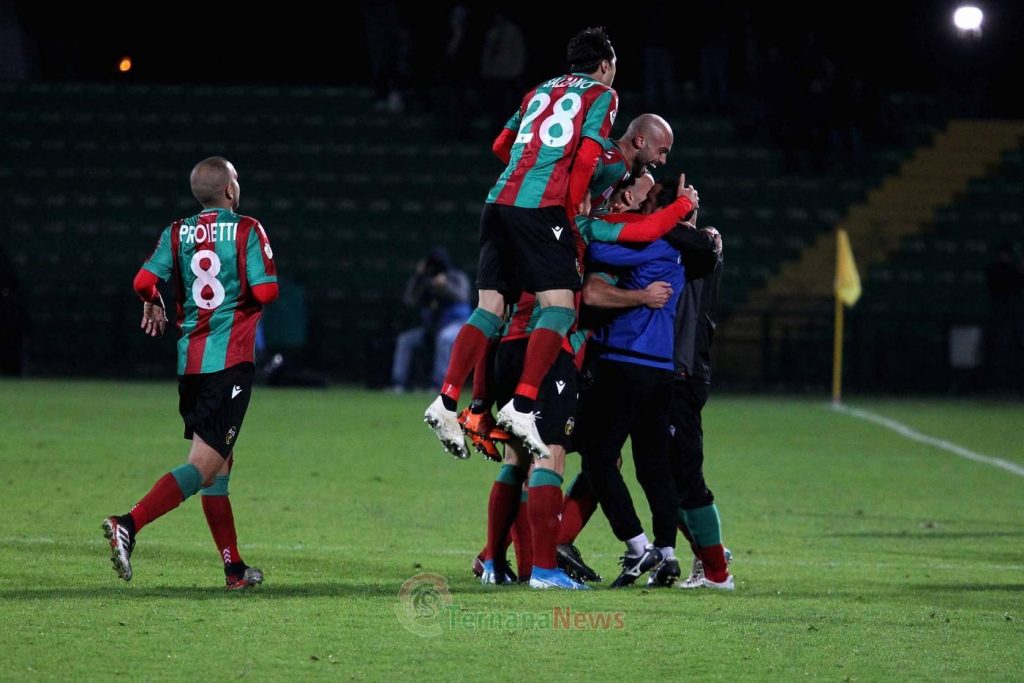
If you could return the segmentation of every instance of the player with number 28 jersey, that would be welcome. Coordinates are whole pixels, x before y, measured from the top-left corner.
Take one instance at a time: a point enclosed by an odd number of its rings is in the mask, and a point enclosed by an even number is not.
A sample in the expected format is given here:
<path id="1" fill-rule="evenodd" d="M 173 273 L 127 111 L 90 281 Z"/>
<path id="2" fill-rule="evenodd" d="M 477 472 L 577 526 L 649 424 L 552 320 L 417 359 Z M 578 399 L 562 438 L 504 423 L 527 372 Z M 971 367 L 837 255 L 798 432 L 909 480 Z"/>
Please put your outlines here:
<path id="1" fill-rule="evenodd" d="M 574 73 L 554 78 L 542 83 L 524 97 L 523 104 L 505 125 L 506 131 L 515 132 L 509 164 L 488 195 L 487 202 L 530 208 L 565 205 L 573 159 L 582 138 L 588 138 L 603 146 L 610 135 L 617 109 L 617 95 L 613 89 L 585 74 Z"/>
<path id="2" fill-rule="evenodd" d="M 455 410 L 464 384 L 475 367 L 478 380 L 486 370 L 486 349 L 503 324 L 507 306 L 514 304 L 523 292 L 533 293 L 541 306 L 537 326 L 528 343 L 521 376 L 510 401 L 498 412 L 497 423 L 519 438 L 536 457 L 547 460 L 550 454 L 536 427 L 534 407 L 543 378 L 551 368 L 576 317 L 575 294 L 581 287 L 582 271 L 576 248 L 578 235 L 573 220 L 580 207 L 615 118 L 618 101 L 612 86 L 617 69 L 616 54 L 603 27 L 591 27 L 578 32 L 569 42 L 566 52 L 567 73 L 545 81 L 528 92 L 491 147 L 506 166 L 486 198 L 480 221 L 480 249 L 477 284 L 480 302 L 456 338 L 440 393 L 424 414 L 424 420 L 435 432 L 444 448 L 458 458 L 468 457 Z"/>

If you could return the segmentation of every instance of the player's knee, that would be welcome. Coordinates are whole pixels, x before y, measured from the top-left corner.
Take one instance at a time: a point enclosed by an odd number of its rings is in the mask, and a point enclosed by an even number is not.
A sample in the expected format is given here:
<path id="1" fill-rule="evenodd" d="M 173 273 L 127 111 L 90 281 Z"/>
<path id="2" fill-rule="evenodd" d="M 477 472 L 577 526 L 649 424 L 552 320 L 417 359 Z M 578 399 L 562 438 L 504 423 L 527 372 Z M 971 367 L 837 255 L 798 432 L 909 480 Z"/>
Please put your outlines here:
<path id="1" fill-rule="evenodd" d="M 204 488 L 211 486 L 215 482 L 216 476 L 220 469 L 219 467 L 208 467 L 196 466 L 199 471 L 202 479 L 201 483 L 201 487 Z"/>
<path id="2" fill-rule="evenodd" d="M 560 476 L 564 476 L 565 462 L 565 457 L 566 453 L 564 447 L 557 445 L 548 444 L 550 457 L 545 459 L 535 459 L 536 466 L 545 468 L 555 472 Z"/>
<path id="3" fill-rule="evenodd" d="M 537 298 L 542 308 L 553 307 L 558 307 L 575 308 L 574 293 L 570 290 L 563 290 L 549 290 L 537 293 Z"/>
<path id="4" fill-rule="evenodd" d="M 226 461 L 215 451 L 208 447 L 199 449 L 189 456 L 189 462 L 196 468 L 201 478 L 201 486 L 204 488 L 213 484 L 217 475 L 224 468 Z"/>
<path id="5" fill-rule="evenodd" d="M 483 290 L 479 291 L 478 307 L 500 317 L 504 317 L 505 307 L 505 300 L 502 294 L 493 290 Z"/>

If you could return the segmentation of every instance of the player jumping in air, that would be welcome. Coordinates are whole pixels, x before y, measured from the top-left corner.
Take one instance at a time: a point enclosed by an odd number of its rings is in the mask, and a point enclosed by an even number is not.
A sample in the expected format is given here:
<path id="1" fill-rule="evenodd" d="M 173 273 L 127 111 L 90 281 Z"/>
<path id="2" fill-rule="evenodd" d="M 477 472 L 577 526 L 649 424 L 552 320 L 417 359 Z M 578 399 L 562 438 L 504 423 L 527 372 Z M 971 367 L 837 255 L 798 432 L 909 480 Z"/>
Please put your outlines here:
<path id="1" fill-rule="evenodd" d="M 550 456 L 534 422 L 534 403 L 543 378 L 559 354 L 564 339 L 575 321 L 574 294 L 580 289 L 582 272 L 576 255 L 574 217 L 578 211 L 617 113 L 618 98 L 611 86 L 616 73 L 616 54 L 603 28 L 587 28 L 573 37 L 567 48 L 568 73 L 544 82 L 529 92 L 494 143 L 494 151 L 508 165 L 488 195 L 481 217 L 478 275 L 479 305 L 458 335 L 440 394 L 425 412 L 424 419 L 434 430 L 443 446 L 456 457 L 468 457 L 456 411 L 461 390 L 472 369 L 482 360 L 503 322 L 506 306 L 518 300 L 520 291 L 535 292 L 541 307 L 539 323 L 527 346 L 523 369 L 512 398 L 498 411 L 498 424 L 520 438 L 533 455 Z"/>

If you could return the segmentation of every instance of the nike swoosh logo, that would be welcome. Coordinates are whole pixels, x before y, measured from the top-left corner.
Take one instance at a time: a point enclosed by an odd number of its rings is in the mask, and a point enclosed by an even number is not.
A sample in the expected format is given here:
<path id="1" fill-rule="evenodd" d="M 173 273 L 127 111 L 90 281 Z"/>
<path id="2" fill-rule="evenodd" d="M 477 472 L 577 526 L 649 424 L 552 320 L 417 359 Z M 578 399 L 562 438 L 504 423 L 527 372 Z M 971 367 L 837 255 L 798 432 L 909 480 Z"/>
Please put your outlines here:
<path id="1" fill-rule="evenodd" d="M 235 385 L 232 390 L 231 399 L 235 398 L 236 396 L 242 392 L 242 388 L 240 386 L 236 385 Z"/>

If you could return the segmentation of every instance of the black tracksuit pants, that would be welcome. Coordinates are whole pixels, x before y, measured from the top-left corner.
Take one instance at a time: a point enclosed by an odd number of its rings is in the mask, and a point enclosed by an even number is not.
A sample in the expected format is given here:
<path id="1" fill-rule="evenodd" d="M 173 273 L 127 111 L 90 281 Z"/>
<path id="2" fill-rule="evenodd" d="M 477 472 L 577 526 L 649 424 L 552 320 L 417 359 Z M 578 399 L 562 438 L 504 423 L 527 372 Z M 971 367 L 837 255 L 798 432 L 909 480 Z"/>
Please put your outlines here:
<path id="1" fill-rule="evenodd" d="M 631 439 L 636 474 L 650 504 L 655 547 L 675 547 L 678 518 L 678 496 L 668 454 L 669 423 L 673 381 L 671 372 L 637 364 L 601 359 L 594 368 L 594 384 L 581 398 L 580 412 L 583 435 L 580 445 L 584 473 L 590 477 L 601 506 L 617 538 L 623 542 L 644 532 L 624 480 L 616 465 L 627 437 Z"/>
<path id="2" fill-rule="evenodd" d="M 701 412 L 708 398 L 709 385 L 704 382 L 688 379 L 674 379 L 673 384 L 669 435 L 669 457 L 675 482 L 679 495 L 679 507 L 689 510 L 706 506 L 714 502 L 714 495 L 707 487 L 703 474 L 703 438 Z"/>

